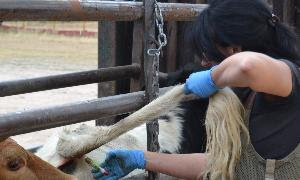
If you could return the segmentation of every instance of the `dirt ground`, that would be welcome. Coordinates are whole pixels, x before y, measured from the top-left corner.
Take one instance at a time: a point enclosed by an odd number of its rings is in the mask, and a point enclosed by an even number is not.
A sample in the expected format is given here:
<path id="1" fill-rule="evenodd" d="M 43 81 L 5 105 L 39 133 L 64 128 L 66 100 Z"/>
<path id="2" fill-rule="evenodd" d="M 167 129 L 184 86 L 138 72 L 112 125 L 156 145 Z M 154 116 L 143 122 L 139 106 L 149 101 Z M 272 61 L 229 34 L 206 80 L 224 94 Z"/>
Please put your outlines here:
<path id="1" fill-rule="evenodd" d="M 12 21 L 10 22 L 3 22 L 3 25 L 7 25 L 12 26 L 23 28 L 45 29 L 62 30 L 73 30 L 92 31 L 96 32 L 98 29 L 98 23 L 96 22 L 90 21 L 92 22 L 80 21 L 79 22 L 73 21 L 69 22 L 53 21 Z"/>
<path id="2" fill-rule="evenodd" d="M 95 69 L 97 68 L 97 38 L 69 37 L 54 35 L 40 34 L 20 33 L 10 33 L 0 32 L 1 43 L 0 44 L 0 82 L 4 81 L 44 76 Z M 90 85 L 86 85 L 39 92 L 5 97 L 0 97 L 0 115 L 6 113 L 38 108 L 51 105 L 55 105 L 84 100 L 93 99 L 97 97 L 97 84 L 92 84 Z M 57 128 L 12 137 L 21 145 L 26 148 L 30 148 L 42 144 L 49 136 L 57 131 Z M 89 122 L 89 124 L 94 124 L 94 122 Z"/>

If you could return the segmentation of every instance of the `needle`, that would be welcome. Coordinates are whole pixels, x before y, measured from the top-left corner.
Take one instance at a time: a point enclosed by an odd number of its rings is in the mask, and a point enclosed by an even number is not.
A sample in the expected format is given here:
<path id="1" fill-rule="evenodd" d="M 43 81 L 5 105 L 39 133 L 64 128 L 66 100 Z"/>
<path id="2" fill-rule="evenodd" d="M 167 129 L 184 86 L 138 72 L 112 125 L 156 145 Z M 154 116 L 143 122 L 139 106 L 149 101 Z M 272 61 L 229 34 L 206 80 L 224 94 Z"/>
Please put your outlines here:
<path id="1" fill-rule="evenodd" d="M 98 171 L 101 171 L 102 174 L 106 176 L 109 175 L 108 171 L 104 169 L 99 166 L 90 158 L 86 157 L 85 160 L 85 162 L 91 166 Z"/>

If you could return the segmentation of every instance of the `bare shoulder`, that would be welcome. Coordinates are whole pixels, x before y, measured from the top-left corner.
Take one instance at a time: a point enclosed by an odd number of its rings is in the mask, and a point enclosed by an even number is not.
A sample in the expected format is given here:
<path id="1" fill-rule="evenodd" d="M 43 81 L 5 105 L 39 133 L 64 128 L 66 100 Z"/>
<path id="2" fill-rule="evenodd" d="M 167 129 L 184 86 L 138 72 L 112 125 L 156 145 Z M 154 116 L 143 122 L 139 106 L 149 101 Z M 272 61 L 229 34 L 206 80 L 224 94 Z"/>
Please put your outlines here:
<path id="1" fill-rule="evenodd" d="M 267 55 L 261 53 L 251 52 L 243 52 L 244 63 L 243 66 L 244 71 L 247 72 L 252 80 L 249 87 L 256 91 L 284 97 L 288 96 L 292 90 L 292 72 L 288 64 L 283 61 L 273 58 Z"/>

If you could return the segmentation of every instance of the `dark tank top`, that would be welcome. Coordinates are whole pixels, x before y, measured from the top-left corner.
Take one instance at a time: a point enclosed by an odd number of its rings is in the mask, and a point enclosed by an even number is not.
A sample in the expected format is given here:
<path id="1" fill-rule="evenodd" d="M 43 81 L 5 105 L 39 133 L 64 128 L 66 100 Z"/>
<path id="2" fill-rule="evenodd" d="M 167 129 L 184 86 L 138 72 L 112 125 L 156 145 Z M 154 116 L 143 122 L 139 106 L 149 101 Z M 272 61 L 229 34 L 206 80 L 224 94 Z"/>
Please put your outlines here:
<path id="1" fill-rule="evenodd" d="M 265 159 L 276 159 L 278 160 L 283 158 L 292 152 L 296 148 L 300 141 L 300 71 L 298 66 L 288 61 L 283 61 L 287 63 L 291 70 L 292 74 L 292 78 L 293 86 L 291 94 L 287 97 L 282 97 L 274 96 L 262 93 L 257 93 L 254 102 L 252 110 L 250 117 L 250 122 L 249 129 L 251 141 L 256 151 Z"/>

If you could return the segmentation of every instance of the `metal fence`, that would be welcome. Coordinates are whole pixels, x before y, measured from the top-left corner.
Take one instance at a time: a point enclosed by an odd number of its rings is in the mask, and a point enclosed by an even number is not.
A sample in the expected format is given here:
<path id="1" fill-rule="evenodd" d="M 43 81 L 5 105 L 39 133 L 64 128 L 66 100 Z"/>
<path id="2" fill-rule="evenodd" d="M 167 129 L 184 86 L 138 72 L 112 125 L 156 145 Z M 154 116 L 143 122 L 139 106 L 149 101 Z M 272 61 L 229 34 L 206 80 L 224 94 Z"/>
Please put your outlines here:
<path id="1" fill-rule="evenodd" d="M 143 2 L 117 1 L 65 0 L 2 0 L 0 3 L 0 21 L 99 21 L 99 53 L 101 50 L 101 55 L 99 55 L 99 67 L 104 67 L 109 66 L 108 60 L 114 56 L 110 51 L 111 48 L 109 43 L 112 39 L 106 39 L 109 35 L 112 24 L 121 21 L 133 23 L 132 33 L 131 52 L 124 52 L 130 54 L 132 64 L 127 66 L 109 67 L 96 70 L 22 80 L 3 82 L 0 83 L 0 97 L 45 90 L 109 81 L 130 79 L 130 89 L 131 93 L 120 95 L 99 98 L 92 101 L 86 101 L 41 109 L 5 114 L 0 116 L 0 138 L 50 128 L 96 119 L 118 115 L 134 111 L 138 109 L 155 98 L 158 94 L 159 62 L 156 56 L 150 56 L 147 52 L 149 48 L 156 48 L 155 33 L 155 21 L 157 17 L 155 13 L 155 0 L 143 0 Z M 170 27 L 174 21 L 191 21 L 208 5 L 204 4 L 164 3 L 157 3 L 161 10 L 164 21 L 170 21 Z M 273 0 L 272 4 L 275 12 L 284 22 L 296 27 L 300 27 L 300 3 L 296 0 Z M 159 148 L 157 142 L 158 127 L 157 123 L 152 123 L 147 126 L 148 138 L 148 149 L 156 152 Z M 157 179 L 158 175 L 154 173 L 150 173 L 150 179 Z M 140 89 L 145 85 L 145 92 L 133 92 Z M 175 0 L 171 0 L 168 2 L 178 2 Z M 199 0 L 195 2 L 204 2 Z"/>
<path id="2" fill-rule="evenodd" d="M 40 109 L 6 114 L 0 116 L 0 138 L 71 124 L 96 119 L 108 117 L 135 111 L 158 96 L 159 88 L 158 84 L 159 74 L 159 56 L 151 56 L 147 53 L 148 49 L 156 49 L 155 36 L 156 17 L 155 6 L 157 2 L 154 0 L 145 0 L 141 2 L 115 1 L 93 1 L 87 0 L 83 1 L 55 0 L 4 0 L 0 2 L 0 21 L 101 21 L 101 23 L 110 22 L 130 21 L 134 23 L 134 31 L 135 35 L 140 35 L 140 39 L 133 38 L 132 51 L 132 65 L 102 68 L 96 70 L 28 79 L 3 82 L 0 83 L 0 97 L 19 94 L 87 84 L 118 80 L 131 79 L 131 93 L 113 96 L 104 97 L 91 101 L 87 101 Z M 199 4 L 158 3 L 164 21 L 192 21 L 207 5 Z M 148 141 L 148 149 L 152 151 L 158 151 L 158 124 L 154 122 L 147 125 Z M 99 42 L 100 48 L 107 45 L 102 40 L 103 36 L 99 35 Z M 149 173 L 150 179 L 157 179 L 159 176 L 155 173 Z M 145 92 L 133 92 L 140 89 L 143 84 L 145 87 Z M 107 62 L 110 57 L 102 55 L 99 59 L 104 57 Z M 100 34 L 104 29 L 99 29 Z M 107 47 L 105 54 L 109 49 Z"/>

